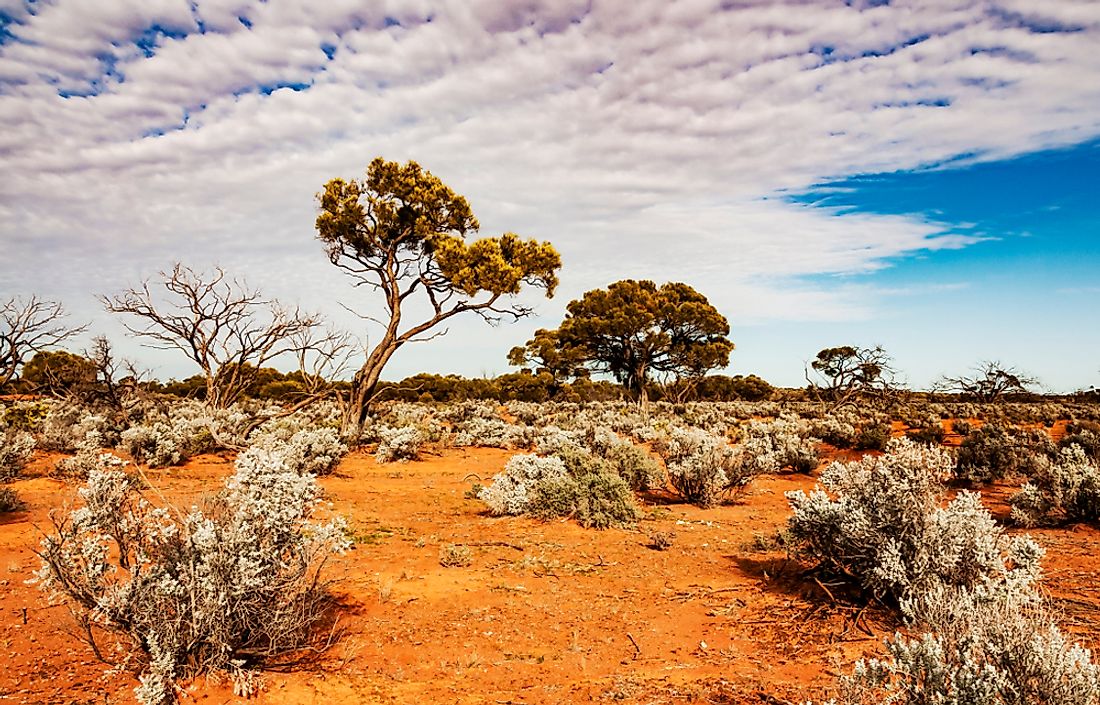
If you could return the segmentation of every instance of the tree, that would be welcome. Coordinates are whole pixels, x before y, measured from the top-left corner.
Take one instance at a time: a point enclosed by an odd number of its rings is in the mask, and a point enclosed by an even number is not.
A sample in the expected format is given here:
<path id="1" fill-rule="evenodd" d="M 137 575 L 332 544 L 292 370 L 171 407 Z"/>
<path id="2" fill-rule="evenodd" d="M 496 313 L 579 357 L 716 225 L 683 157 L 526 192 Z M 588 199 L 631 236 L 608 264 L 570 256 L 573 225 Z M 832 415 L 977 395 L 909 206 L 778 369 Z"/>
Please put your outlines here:
<path id="1" fill-rule="evenodd" d="M 31 353 L 35 353 L 59 345 L 66 340 L 85 331 L 87 325 L 75 327 L 64 325 L 62 321 L 67 315 L 61 303 L 32 296 L 28 299 L 13 297 L 0 301 L 0 388 L 10 382 Z"/>
<path id="2" fill-rule="evenodd" d="M 513 347 L 508 354 L 508 364 L 527 369 L 535 373 L 549 373 L 558 383 L 563 383 L 574 377 L 581 376 L 585 371 L 583 358 L 576 349 L 565 349 L 560 345 L 558 330 L 539 329 L 535 331 L 534 337 L 522 346 Z"/>
<path id="3" fill-rule="evenodd" d="M 727 320 L 702 295 L 686 284 L 670 282 L 658 288 L 652 281 L 625 280 L 611 284 L 607 289 L 593 289 L 568 305 L 566 317 L 557 331 L 543 331 L 527 344 L 525 351 L 538 350 L 546 341 L 557 339 L 557 350 L 550 359 L 576 361 L 596 372 L 608 373 L 630 390 L 643 406 L 648 398 L 648 386 L 655 377 L 665 382 L 701 378 L 707 371 L 727 365 L 734 346 L 728 339 L 729 327 Z"/>
<path id="4" fill-rule="evenodd" d="M 97 375 L 97 365 L 90 359 L 62 350 L 53 351 L 45 350 L 36 353 L 23 367 L 21 378 L 26 390 L 55 396 L 80 395 L 95 384 Z"/>
<path id="5" fill-rule="evenodd" d="M 1038 380 L 1012 367 L 1007 367 L 998 361 L 983 361 L 976 366 L 971 374 L 954 377 L 943 377 L 937 386 L 975 399 L 980 402 L 991 403 L 997 402 L 1006 396 L 1020 394 L 1026 395 L 1032 393 L 1032 388 L 1038 385 Z"/>
<path id="6" fill-rule="evenodd" d="M 230 279 L 220 267 L 207 274 L 176 263 L 170 272 L 161 272 L 166 296 L 160 297 L 153 294 L 148 281 L 113 297 L 101 297 L 108 312 L 130 315 L 139 319 L 140 325 L 123 324 L 133 335 L 148 340 L 151 348 L 180 350 L 199 366 L 205 379 L 206 403 L 213 409 L 224 409 L 239 400 L 252 383 L 262 366 L 280 355 L 299 352 L 302 347 L 317 344 L 307 334 L 320 331 L 321 321 L 318 316 L 265 299 L 260 292 L 235 279 Z"/>
<path id="7" fill-rule="evenodd" d="M 409 342 L 433 338 L 447 331 L 424 335 L 456 315 L 472 311 L 493 325 L 506 315 L 516 319 L 530 314 L 531 309 L 516 303 L 504 306 L 503 299 L 518 294 L 524 286 L 542 288 L 550 298 L 558 282 L 556 274 L 561 265 L 560 256 L 549 243 L 522 239 L 513 233 L 466 242 L 464 237 L 480 228 L 466 200 L 414 161 L 401 164 L 377 158 L 370 163 L 364 180 L 332 179 L 318 196 L 320 209 L 315 226 L 331 262 L 355 280 L 356 286 L 365 286 L 381 294 L 385 316 L 371 319 L 385 329 L 354 377 L 342 424 L 344 436 L 357 437 L 376 392 L 382 370 L 398 349 Z M 427 304 L 430 312 L 416 323 L 403 325 L 403 317 L 413 296 Z"/>
<path id="8" fill-rule="evenodd" d="M 806 376 L 811 388 L 818 397 L 832 402 L 834 410 L 860 397 L 874 397 L 883 398 L 897 390 L 896 372 L 892 366 L 892 359 L 881 346 L 866 348 L 849 346 L 822 349 L 810 364 Z"/>

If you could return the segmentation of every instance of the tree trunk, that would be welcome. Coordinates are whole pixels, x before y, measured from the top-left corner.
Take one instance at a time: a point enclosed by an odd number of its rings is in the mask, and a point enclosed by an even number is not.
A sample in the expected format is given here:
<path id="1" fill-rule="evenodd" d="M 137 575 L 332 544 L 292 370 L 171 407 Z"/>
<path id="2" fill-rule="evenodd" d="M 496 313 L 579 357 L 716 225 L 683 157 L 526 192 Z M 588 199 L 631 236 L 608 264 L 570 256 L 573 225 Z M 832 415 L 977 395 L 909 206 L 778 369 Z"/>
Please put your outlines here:
<path id="1" fill-rule="evenodd" d="M 345 407 L 341 423 L 341 435 L 351 443 L 358 444 L 383 368 L 401 344 L 397 342 L 382 343 L 371 352 L 363 366 L 354 376 L 351 391 Z"/>

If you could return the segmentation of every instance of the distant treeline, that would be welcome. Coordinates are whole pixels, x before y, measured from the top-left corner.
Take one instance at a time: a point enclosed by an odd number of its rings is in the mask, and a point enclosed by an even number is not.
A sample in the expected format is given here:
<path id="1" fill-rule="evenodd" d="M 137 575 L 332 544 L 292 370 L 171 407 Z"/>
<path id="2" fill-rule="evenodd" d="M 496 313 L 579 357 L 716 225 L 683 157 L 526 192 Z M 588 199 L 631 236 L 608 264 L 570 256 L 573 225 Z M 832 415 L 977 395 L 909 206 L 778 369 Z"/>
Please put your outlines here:
<path id="1" fill-rule="evenodd" d="M 632 398 L 626 387 L 613 382 L 582 377 L 566 383 L 545 372 L 518 371 L 489 378 L 468 378 L 457 375 L 421 373 L 396 382 L 381 382 L 377 391 L 380 400 L 447 402 L 478 399 L 504 401 L 607 401 Z M 47 394 L 83 396 L 101 384 L 102 377 L 91 360 L 66 351 L 38 352 L 26 365 L 21 376 L 4 387 L 3 393 Z M 758 401 L 772 399 L 777 389 L 756 375 L 739 376 L 709 375 L 689 382 L 654 389 L 653 398 L 680 401 Z M 346 391 L 351 384 L 346 381 L 325 382 L 308 378 L 299 371 L 285 373 L 273 368 L 260 368 L 244 396 L 258 400 L 283 402 L 296 400 L 306 393 L 314 393 L 321 383 L 334 392 Z M 202 400 L 208 390 L 204 375 L 195 375 L 182 380 L 156 381 L 124 377 L 114 382 L 126 386 L 135 385 L 146 391 Z"/>

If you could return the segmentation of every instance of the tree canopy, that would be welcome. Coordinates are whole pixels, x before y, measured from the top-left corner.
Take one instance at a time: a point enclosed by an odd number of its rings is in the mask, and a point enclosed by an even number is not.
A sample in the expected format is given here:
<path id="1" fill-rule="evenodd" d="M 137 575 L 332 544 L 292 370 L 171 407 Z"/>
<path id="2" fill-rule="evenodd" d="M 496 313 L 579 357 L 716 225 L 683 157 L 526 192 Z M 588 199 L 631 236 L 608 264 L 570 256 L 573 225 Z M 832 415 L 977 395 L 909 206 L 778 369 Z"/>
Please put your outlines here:
<path id="1" fill-rule="evenodd" d="M 832 402 L 835 409 L 859 397 L 882 397 L 896 389 L 895 372 L 890 355 L 880 346 L 866 348 L 848 345 L 822 349 L 810 364 L 806 374 L 812 390 L 820 397 Z M 810 374 L 809 369 L 813 369 L 814 375 Z"/>
<path id="2" fill-rule="evenodd" d="M 729 323 L 702 294 L 684 283 L 669 283 L 659 286 L 649 280 L 623 280 L 612 284 L 606 289 L 591 290 L 567 306 L 568 314 L 556 331 L 541 330 L 524 348 L 513 349 L 508 359 L 514 364 L 537 359 L 561 370 L 573 365 L 585 366 L 592 371 L 610 374 L 644 402 L 647 398 L 647 387 L 655 379 L 665 382 L 700 378 L 710 370 L 727 365 L 734 346 L 728 339 Z"/>
<path id="3" fill-rule="evenodd" d="M 526 240 L 511 232 L 492 238 L 482 238 L 467 242 L 465 238 L 480 227 L 467 201 L 414 161 L 403 164 L 376 158 L 369 164 L 365 180 L 330 179 L 318 197 L 320 208 L 315 227 L 331 262 L 360 284 L 379 292 L 387 315 L 373 319 L 385 329 L 354 378 L 343 425 L 345 434 L 355 436 L 364 419 L 384 366 L 400 347 L 423 336 L 457 314 L 471 312 L 494 324 L 506 316 L 516 318 L 528 315 L 532 309 L 513 301 L 506 305 L 504 299 L 520 293 L 524 286 L 542 288 L 549 298 L 557 287 L 560 256 L 549 243 Z M 406 301 L 415 294 L 424 298 L 431 309 L 427 317 L 410 324 L 402 320 Z"/>

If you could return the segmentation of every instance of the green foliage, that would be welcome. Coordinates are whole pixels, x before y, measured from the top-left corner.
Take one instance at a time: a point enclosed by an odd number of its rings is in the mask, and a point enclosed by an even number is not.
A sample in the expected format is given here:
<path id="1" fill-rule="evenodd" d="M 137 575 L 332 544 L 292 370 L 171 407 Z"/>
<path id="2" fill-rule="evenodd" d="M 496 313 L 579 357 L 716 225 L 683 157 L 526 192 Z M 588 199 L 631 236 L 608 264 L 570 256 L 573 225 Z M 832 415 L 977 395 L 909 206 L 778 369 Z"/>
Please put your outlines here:
<path id="1" fill-rule="evenodd" d="M 76 354 L 58 350 L 58 351 L 38 351 L 22 369 L 21 379 L 28 391 L 32 390 L 47 394 L 60 396 L 94 385 L 97 377 L 97 371 L 94 362 Z"/>
<path id="2" fill-rule="evenodd" d="M 380 293 L 389 316 L 384 331 L 353 380 L 350 400 L 342 425 L 346 435 L 357 436 L 375 392 L 383 367 L 402 345 L 415 340 L 454 315 L 472 311 L 492 322 L 502 315 L 523 316 L 531 310 L 518 304 L 507 309 L 499 303 L 502 297 L 518 294 L 524 285 L 543 289 L 552 297 L 561 263 L 559 253 L 548 243 L 521 239 L 513 233 L 466 242 L 464 237 L 480 228 L 467 201 L 414 161 L 398 164 L 377 157 L 369 164 L 365 180 L 332 179 L 319 195 L 320 213 L 316 220 L 316 230 L 332 263 L 361 283 Z M 401 329 L 402 315 L 407 299 L 420 290 L 430 311 L 427 319 Z"/>
<path id="3" fill-rule="evenodd" d="M 960 446 L 957 458 L 956 475 L 962 480 L 973 483 L 982 483 L 1003 479 L 1028 467 L 1030 452 L 1019 445 L 1009 434 L 1006 428 L 998 424 L 990 423 L 970 432 Z"/>
<path id="4" fill-rule="evenodd" d="M 637 511 L 629 485 L 621 478 L 597 462 L 594 467 L 557 477 L 552 477 L 534 486 L 529 497 L 529 513 L 539 518 L 548 519 L 562 517 L 574 517 L 583 527 L 601 529 L 632 524 L 637 520 Z"/>
<path id="5" fill-rule="evenodd" d="M 861 428 L 854 444 L 854 448 L 858 450 L 873 450 L 884 451 L 891 438 L 891 428 L 889 424 L 885 423 L 877 423 L 864 426 Z"/>
<path id="6" fill-rule="evenodd" d="M 509 360 L 520 361 L 537 357 L 550 366 L 560 369 L 582 363 L 594 371 L 608 373 L 641 398 L 645 398 L 650 380 L 654 375 L 666 375 L 676 379 L 701 377 L 708 371 L 728 364 L 733 345 L 728 339 L 729 325 L 725 318 L 699 293 L 686 284 L 670 283 L 658 287 L 651 281 L 624 280 L 612 284 L 606 289 L 591 290 L 567 306 L 568 314 L 557 331 L 541 331 L 522 349 L 514 349 Z M 556 351 L 552 354 L 542 352 L 556 340 Z"/>
<path id="7" fill-rule="evenodd" d="M 15 431 L 35 432 L 39 430 L 50 413 L 50 407 L 47 403 L 39 402 L 19 402 L 5 409 L 2 416 L 0 426 L 5 426 L 9 429 Z"/>

